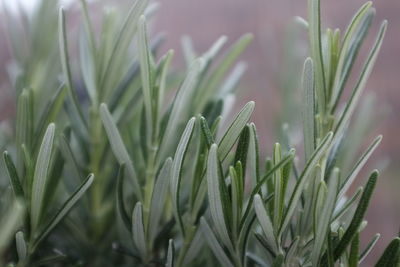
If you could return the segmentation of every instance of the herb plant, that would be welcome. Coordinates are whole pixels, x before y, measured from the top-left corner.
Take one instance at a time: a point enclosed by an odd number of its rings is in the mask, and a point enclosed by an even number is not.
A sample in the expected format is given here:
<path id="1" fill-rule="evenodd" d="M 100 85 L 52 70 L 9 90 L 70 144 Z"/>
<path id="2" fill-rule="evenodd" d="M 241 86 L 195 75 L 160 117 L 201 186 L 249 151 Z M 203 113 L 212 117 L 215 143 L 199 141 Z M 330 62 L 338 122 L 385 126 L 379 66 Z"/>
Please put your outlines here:
<path id="1" fill-rule="evenodd" d="M 371 173 L 365 185 L 350 195 L 349 190 L 383 137 L 377 136 L 362 154 L 352 160 L 361 143 L 345 141 L 357 131 L 349 125 L 381 46 L 388 23 L 384 21 L 355 84 L 349 84 L 350 73 L 375 15 L 372 3 L 368 2 L 357 11 L 345 32 L 321 28 L 319 0 L 308 0 L 309 18 L 298 20 L 309 33 L 310 57 L 305 60 L 301 83 L 302 107 L 303 153 L 296 153 L 286 129 L 285 143 L 274 145 L 272 155 L 262 162 L 256 126 L 250 121 L 255 102 L 248 102 L 231 120 L 228 116 L 235 100 L 235 89 L 245 69 L 243 62 L 235 62 L 253 38 L 251 34 L 244 35 L 219 56 L 228 38 L 222 36 L 205 52 L 198 56 L 188 36 L 182 42 L 187 68 L 183 78 L 170 71 L 174 50 L 158 57 L 157 51 L 164 38 L 160 35 L 149 41 L 146 24 L 158 7 L 145 0 L 136 0 L 123 21 L 118 10 L 105 8 L 99 33 L 95 32 L 86 1 L 80 0 L 83 21 L 78 40 L 78 58 L 72 52 L 65 11 L 59 9 L 57 30 L 56 1 L 43 0 L 33 17 L 19 16 L 31 21 L 22 25 L 27 30 L 28 48 L 21 46 L 14 21 L 21 21 L 11 15 L 8 19 L 16 66 L 10 77 L 15 88 L 17 110 L 12 136 L 3 131 L 2 146 L 5 150 L 2 177 L 10 183 L 0 187 L 0 265 L 16 266 L 300 266 L 359 266 L 379 239 L 378 233 L 366 247 L 361 248 L 360 235 L 366 224 L 364 217 L 379 175 L 377 169 Z M 397 266 L 400 261 L 400 239 L 396 236 L 378 260 L 377 266 Z M 48 40 L 37 38 L 45 17 L 49 19 Z M 344 100 L 343 91 L 352 86 L 349 98 Z"/>

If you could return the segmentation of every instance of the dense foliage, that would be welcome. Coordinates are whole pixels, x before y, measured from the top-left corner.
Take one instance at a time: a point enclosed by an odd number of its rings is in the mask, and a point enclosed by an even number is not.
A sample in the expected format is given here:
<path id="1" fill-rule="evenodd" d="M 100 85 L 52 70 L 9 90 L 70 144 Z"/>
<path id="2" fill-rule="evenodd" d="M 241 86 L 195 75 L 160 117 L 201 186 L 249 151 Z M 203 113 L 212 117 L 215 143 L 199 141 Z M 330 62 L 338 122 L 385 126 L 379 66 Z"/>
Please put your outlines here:
<path id="1" fill-rule="evenodd" d="M 0 265 L 15 266 L 332 266 L 359 266 L 379 239 L 378 233 L 365 248 L 360 246 L 360 235 L 366 224 L 364 217 L 379 176 L 378 170 L 374 170 L 363 187 L 349 191 L 361 170 L 381 140 L 381 136 L 376 137 L 361 155 L 356 155 L 361 142 L 347 142 L 358 130 L 348 125 L 350 121 L 366 120 L 363 116 L 352 118 L 380 49 L 387 25 L 384 20 L 354 85 L 349 82 L 350 73 L 375 15 L 372 3 L 368 2 L 357 11 L 344 32 L 321 28 L 319 0 L 308 0 L 309 14 L 308 20 L 297 18 L 299 25 L 309 33 L 310 57 L 305 60 L 302 78 L 301 106 L 303 141 L 296 154 L 286 126 L 284 143 L 274 145 L 272 156 L 262 161 L 256 127 L 250 120 L 256 103 L 248 102 L 231 120 L 229 115 L 235 100 L 235 89 L 245 69 L 244 64 L 235 62 L 253 38 L 251 34 L 244 35 L 221 54 L 227 38 L 222 36 L 205 52 L 198 56 L 188 37 L 182 41 L 187 70 L 177 74 L 170 71 L 174 50 L 158 57 L 157 50 L 163 40 L 162 35 L 149 42 L 146 24 L 157 8 L 157 4 L 150 4 L 145 0 L 136 0 L 123 21 L 117 9 L 104 9 L 100 30 L 95 32 L 85 0 L 81 0 L 82 26 L 79 33 L 77 54 L 73 52 L 64 9 L 60 9 L 57 20 L 57 1 L 43 0 L 33 15 L 20 14 L 7 16 L 10 39 L 16 59 L 9 73 L 16 97 L 16 116 L 10 123 L 12 130 L 3 124 L 0 147 L 5 150 L 0 182 Z M 376 266 L 397 266 L 400 260 L 400 238 L 394 238 L 378 261 Z M 350 86 L 350 94 L 342 93 Z"/>

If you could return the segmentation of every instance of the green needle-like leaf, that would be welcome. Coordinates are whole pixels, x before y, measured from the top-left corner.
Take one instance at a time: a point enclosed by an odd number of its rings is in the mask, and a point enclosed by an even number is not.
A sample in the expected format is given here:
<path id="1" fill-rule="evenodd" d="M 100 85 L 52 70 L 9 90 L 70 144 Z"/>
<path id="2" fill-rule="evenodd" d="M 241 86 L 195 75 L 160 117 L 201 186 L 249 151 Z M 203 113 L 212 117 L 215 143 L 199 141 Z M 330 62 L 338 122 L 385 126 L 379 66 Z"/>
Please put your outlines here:
<path id="1" fill-rule="evenodd" d="M 343 133 L 346 127 L 357 104 L 359 99 L 368 79 L 373 67 L 382 44 L 383 40 L 387 27 L 387 21 L 384 21 L 381 25 L 379 32 L 374 45 L 363 68 L 360 76 L 355 87 L 352 92 L 351 96 L 348 101 L 346 106 L 335 129 L 335 139 L 339 138 Z"/>
<path id="2" fill-rule="evenodd" d="M 174 267 L 175 251 L 174 243 L 172 239 L 170 239 L 169 242 L 167 254 L 167 258 L 165 266 L 168 267 Z"/>
<path id="3" fill-rule="evenodd" d="M 303 110 L 303 132 L 304 138 L 305 156 L 305 160 L 308 160 L 312 154 L 315 148 L 316 143 L 315 128 L 315 115 L 316 113 L 314 99 L 315 94 L 314 91 L 314 68 L 312 59 L 308 58 L 304 63 L 302 83 L 304 99 Z"/>
<path id="4" fill-rule="evenodd" d="M 13 162 L 10 156 L 6 150 L 3 154 L 7 172 L 8 175 L 16 198 L 19 198 L 24 199 L 24 193 L 17 171 Z"/>
<path id="5" fill-rule="evenodd" d="M 254 198 L 254 206 L 257 217 L 265 236 L 269 246 L 273 249 L 273 252 L 277 253 L 278 251 L 274 228 L 273 227 L 272 222 L 268 214 L 265 209 L 264 204 L 259 194 L 256 194 Z"/>
<path id="6" fill-rule="evenodd" d="M 191 118 L 188 123 L 183 133 L 177 148 L 172 165 L 172 169 L 170 189 L 171 190 L 172 200 L 175 218 L 179 225 L 180 229 L 183 235 L 185 231 L 182 220 L 182 216 L 180 207 L 179 203 L 180 199 L 180 187 L 182 176 L 182 167 L 186 152 L 187 152 L 189 142 L 192 136 L 195 123 L 195 118 Z"/>
<path id="7" fill-rule="evenodd" d="M 55 131 L 55 126 L 52 122 L 48 127 L 44 136 L 37 158 L 34 174 L 32 188 L 31 205 L 30 209 L 31 215 L 31 226 L 33 233 L 37 230 L 43 211 L 43 202 L 45 194 L 46 186 L 49 175 L 50 163 L 52 155 L 54 139 Z"/>
<path id="8" fill-rule="evenodd" d="M 222 240 L 225 245 L 229 247 L 232 246 L 231 240 L 229 232 L 229 227 L 228 223 L 230 218 L 229 214 L 230 206 L 229 208 L 228 197 L 225 182 L 221 175 L 220 164 L 217 153 L 219 147 L 215 144 L 213 144 L 210 149 L 207 164 L 207 173 L 208 195 L 211 216 L 213 220 L 217 232 L 219 236 Z"/>
<path id="9" fill-rule="evenodd" d="M 65 22 L 65 16 L 63 8 L 60 8 L 59 15 L 59 42 L 61 58 L 61 63 L 68 90 L 74 110 L 77 114 L 80 120 L 80 122 L 87 130 L 87 124 L 83 114 L 83 112 L 79 103 L 78 98 L 74 89 L 70 64 L 69 60 L 67 36 Z"/>
<path id="10" fill-rule="evenodd" d="M 218 146 L 218 158 L 222 161 L 226 158 L 229 152 L 239 137 L 241 132 L 246 125 L 251 116 L 255 106 L 255 103 L 252 101 L 247 103 L 237 115 L 224 135 L 221 139 Z"/>
<path id="11" fill-rule="evenodd" d="M 170 182 L 171 177 L 171 173 L 172 159 L 168 158 L 165 162 L 158 174 L 156 182 L 153 191 L 151 205 L 150 210 L 149 221 L 148 234 L 151 241 L 155 238 L 161 217 L 162 217 L 164 211 L 165 203 L 168 191 L 168 187 Z"/>
<path id="12" fill-rule="evenodd" d="M 145 231 L 143 222 L 143 218 L 142 205 L 139 201 L 135 206 L 132 216 L 132 235 L 134 243 L 138 250 L 143 260 L 144 258 L 145 260 L 147 253 L 146 240 L 145 235 Z"/>
<path id="13" fill-rule="evenodd" d="M 340 169 L 336 168 L 329 179 L 328 192 L 324 203 L 322 209 L 320 216 L 318 218 L 318 223 L 316 226 L 314 245 L 312 253 L 312 262 L 314 266 L 318 265 L 321 254 L 322 255 L 324 248 L 323 244 L 326 242 L 327 235 L 330 231 L 331 220 L 335 206 L 339 188 L 340 177 L 339 176 L 339 170 Z"/>
<path id="14" fill-rule="evenodd" d="M 288 225 L 294 212 L 300 198 L 303 190 L 309 178 L 310 178 L 315 166 L 321 158 L 327 151 L 332 141 L 333 133 L 329 132 L 326 136 L 321 142 L 312 155 L 306 165 L 306 166 L 298 180 L 295 187 L 290 199 L 283 221 L 278 233 L 279 238 Z"/>
<path id="15" fill-rule="evenodd" d="M 36 238 L 33 245 L 34 250 L 47 236 L 58 224 L 69 212 L 74 206 L 81 198 L 91 185 L 94 179 L 94 175 L 90 174 L 86 179 L 74 193 L 67 199 L 62 206 L 54 216 L 49 221 L 42 231 Z"/>
<path id="16" fill-rule="evenodd" d="M 224 251 L 224 250 L 219 243 L 216 237 L 208 224 L 204 218 L 202 217 L 200 220 L 200 226 L 206 240 L 211 249 L 211 250 L 222 266 L 231 267 L 235 266 L 231 263 L 231 262 L 229 258 Z"/>
<path id="17" fill-rule="evenodd" d="M 103 103 L 100 107 L 100 113 L 104 128 L 105 128 L 110 144 L 115 156 L 117 159 L 120 165 L 125 164 L 127 173 L 132 180 L 134 184 L 134 191 L 138 199 L 142 199 L 142 194 L 140 185 L 134 167 L 127 150 L 124 144 L 121 136 L 117 128 L 111 115 L 108 110 L 107 106 Z"/>

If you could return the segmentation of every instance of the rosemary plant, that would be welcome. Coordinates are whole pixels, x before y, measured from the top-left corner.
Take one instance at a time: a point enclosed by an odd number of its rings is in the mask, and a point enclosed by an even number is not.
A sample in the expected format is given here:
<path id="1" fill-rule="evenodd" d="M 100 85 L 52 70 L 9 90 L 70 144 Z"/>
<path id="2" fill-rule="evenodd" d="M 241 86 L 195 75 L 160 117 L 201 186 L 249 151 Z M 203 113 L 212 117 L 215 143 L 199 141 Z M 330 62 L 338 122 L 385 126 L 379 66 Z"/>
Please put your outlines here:
<path id="1" fill-rule="evenodd" d="M 378 171 L 374 170 L 363 187 L 350 194 L 349 190 L 383 137 L 376 137 L 362 155 L 353 160 L 360 143 L 348 141 L 368 124 L 361 116 L 359 127 L 348 127 L 382 44 L 387 23 L 383 22 L 355 85 L 349 84 L 348 79 L 376 12 L 369 1 L 359 9 L 342 35 L 338 29 L 321 30 L 319 0 L 308 0 L 309 19 L 298 19 L 309 33 L 310 57 L 305 60 L 302 76 L 301 105 L 304 153 L 296 153 L 288 136 L 285 144 L 275 144 L 271 157 L 262 162 L 256 126 L 250 121 L 256 103 L 250 101 L 230 120 L 229 114 L 235 99 L 235 90 L 246 66 L 237 60 L 252 39 L 252 34 L 245 34 L 222 53 L 227 37 L 221 37 L 205 52 L 198 56 L 188 36 L 182 42 L 187 68 L 182 78 L 170 71 L 174 50 L 160 56 L 156 53 L 164 37 L 148 38 L 147 22 L 157 10 L 157 4 L 149 4 L 147 0 L 136 0 L 123 20 L 117 9 L 104 9 L 100 31 L 95 31 L 87 3 L 80 0 L 83 26 L 78 35 L 78 53 L 71 53 L 71 32 L 67 30 L 68 17 L 62 7 L 57 14 L 57 2 L 43 0 L 33 16 L 9 17 L 10 37 L 15 49 L 15 62 L 11 77 L 15 90 L 17 111 L 12 135 L 2 131 L 3 162 L 1 176 L 11 186 L 0 184 L 0 265 L 17 266 L 237 266 L 359 266 L 379 239 L 379 233 L 362 249 L 359 236 L 366 225 L 364 217 L 378 178 Z M 377 266 L 397 266 L 400 261 L 400 239 L 396 236 L 378 260 Z M 28 47 L 22 47 L 17 25 L 21 25 L 28 34 L 24 35 Z M 39 39 L 39 30 L 50 22 L 47 40 Z M 344 100 L 344 89 L 352 86 L 350 96 Z M 363 108 L 368 111 L 370 103 Z"/>

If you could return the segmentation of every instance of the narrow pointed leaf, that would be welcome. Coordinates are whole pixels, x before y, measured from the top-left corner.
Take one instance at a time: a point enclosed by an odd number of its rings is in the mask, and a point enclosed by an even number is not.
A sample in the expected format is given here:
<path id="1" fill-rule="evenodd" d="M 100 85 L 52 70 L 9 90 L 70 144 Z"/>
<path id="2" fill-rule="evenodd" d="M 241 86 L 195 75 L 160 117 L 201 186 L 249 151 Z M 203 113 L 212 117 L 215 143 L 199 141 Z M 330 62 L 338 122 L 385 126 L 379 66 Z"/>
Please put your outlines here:
<path id="1" fill-rule="evenodd" d="M 333 133 L 329 132 L 326 136 L 321 142 L 312 155 L 306 165 L 301 175 L 297 181 L 296 185 L 292 194 L 286 211 L 284 217 L 282 224 L 280 228 L 278 236 L 280 236 L 285 229 L 288 225 L 291 219 L 300 198 L 305 185 L 308 179 L 310 178 L 315 166 L 323 155 L 327 152 L 327 150 L 330 146 L 332 139 Z"/>
<path id="2" fill-rule="evenodd" d="M 227 223 L 228 215 L 227 215 L 229 208 L 227 201 L 227 194 L 224 182 L 224 179 L 220 175 L 220 166 L 217 153 L 219 147 L 215 144 L 213 144 L 210 149 L 207 164 L 207 177 L 208 193 L 209 205 L 211 216 L 218 234 L 226 246 L 231 246 L 231 241 L 229 233 L 229 226 Z"/>
<path id="3" fill-rule="evenodd" d="M 54 139 L 55 131 L 55 126 L 52 122 L 48 127 L 44 136 L 37 158 L 34 174 L 32 187 L 31 204 L 30 213 L 31 211 L 31 223 L 32 231 L 36 231 L 41 218 L 40 218 L 43 211 L 42 209 L 44 204 L 43 202 L 45 194 L 46 186 L 49 174 L 50 168 L 50 164 L 53 148 Z"/>
<path id="4" fill-rule="evenodd" d="M 80 105 L 78 99 L 77 95 L 75 91 L 72 78 L 72 74 L 69 59 L 68 44 L 65 21 L 65 14 L 63 8 L 60 8 L 59 15 L 59 43 L 61 59 L 61 64 L 63 71 L 64 76 L 68 91 L 74 110 L 77 114 L 80 120 L 80 122 L 87 130 L 87 125 Z"/>
<path id="5" fill-rule="evenodd" d="M 224 135 L 221 139 L 219 143 L 218 154 L 219 159 L 222 161 L 226 158 L 229 152 L 239 137 L 241 132 L 246 125 L 251 116 L 255 106 L 255 103 L 252 101 L 246 104 L 238 114 Z"/>
<path id="6" fill-rule="evenodd" d="M 175 253 L 174 243 L 172 239 L 170 239 L 169 242 L 167 254 L 167 260 L 165 266 L 168 267 L 174 267 L 174 263 Z"/>
<path id="7" fill-rule="evenodd" d="M 234 266 L 231 262 L 229 258 L 224 251 L 224 250 L 219 243 L 216 237 L 208 224 L 204 218 L 202 217 L 200 220 L 200 226 L 206 240 L 211 250 L 222 266 L 228 267 L 232 267 Z"/>
<path id="8" fill-rule="evenodd" d="M 175 154 L 174 159 L 172 164 L 170 189 L 171 191 L 173 207 L 175 218 L 183 235 L 185 233 L 182 220 L 182 216 L 179 203 L 180 199 L 180 187 L 182 176 L 182 167 L 188 147 L 188 145 L 192 136 L 195 123 L 195 118 L 191 118 L 188 123 L 182 135 Z"/>
<path id="9" fill-rule="evenodd" d="M 153 95 L 152 95 L 154 83 L 153 78 L 153 74 L 154 70 L 152 65 L 151 54 L 149 48 L 147 35 L 146 22 L 145 17 L 142 15 L 139 20 L 138 25 L 138 48 L 142 86 L 145 113 L 147 129 L 147 134 L 152 137 L 153 126 L 154 121 L 153 106 Z"/>
<path id="10" fill-rule="evenodd" d="M 27 245 L 24 237 L 24 233 L 22 231 L 18 231 L 15 238 L 16 240 L 16 245 L 18 256 L 19 261 L 22 262 L 26 259 L 27 255 Z"/>
<path id="11" fill-rule="evenodd" d="M 133 240 L 142 258 L 142 259 L 146 258 L 147 252 L 146 244 L 145 231 L 143 221 L 143 216 L 142 205 L 139 201 L 135 206 L 132 216 L 132 232 Z"/>
<path id="12" fill-rule="evenodd" d="M 125 164 L 121 164 L 119 169 L 117 179 L 117 189 L 116 196 L 117 210 L 121 217 L 122 221 L 124 224 L 127 230 L 131 230 L 131 222 L 128 214 L 125 208 L 123 189 L 124 189 L 124 180 Z"/>
<path id="13" fill-rule="evenodd" d="M 328 188 L 328 192 L 320 215 L 318 218 L 318 223 L 316 227 L 317 228 L 315 233 L 314 242 L 314 246 L 312 252 L 312 261 L 314 266 L 318 265 L 320 258 L 324 250 L 324 246 L 323 245 L 326 241 L 327 235 L 330 231 L 331 218 L 332 218 L 338 192 L 340 179 L 339 174 L 339 169 L 335 168 L 329 180 Z"/>
<path id="14" fill-rule="evenodd" d="M 3 252 L 6 247 L 7 247 L 8 243 L 13 236 L 15 232 L 14 231 L 21 225 L 25 211 L 25 209 L 22 203 L 18 201 L 14 201 L 8 208 L 4 215 L 0 219 L 0 252 Z"/>
<path id="15" fill-rule="evenodd" d="M 35 240 L 33 247 L 36 248 L 44 238 L 48 237 L 47 236 L 58 224 L 69 212 L 74 206 L 82 197 L 91 185 L 92 184 L 94 179 L 94 175 L 90 174 L 86 179 L 74 193 L 66 200 L 62 206 L 54 216 L 49 221 L 46 226 L 47 227 L 44 227 L 42 232 L 39 234 Z"/>
<path id="16" fill-rule="evenodd" d="M 169 116 L 167 125 L 162 137 L 162 141 L 160 150 L 160 158 L 164 158 L 168 154 L 170 149 L 174 142 L 176 135 L 177 128 L 189 118 L 181 114 L 187 114 L 193 102 L 192 97 L 197 84 L 198 78 L 204 64 L 204 59 L 200 58 L 193 62 L 186 77 L 181 86 L 175 97 L 171 111 Z"/>
<path id="17" fill-rule="evenodd" d="M 166 198 L 171 177 L 171 173 L 172 159 L 168 158 L 165 162 L 158 174 L 155 184 L 152 196 L 149 219 L 148 235 L 150 240 L 154 240 L 155 236 L 156 236 L 160 220 L 163 214 L 165 205 Z"/>
<path id="18" fill-rule="evenodd" d="M 359 262 L 359 264 L 361 264 L 371 251 L 379 239 L 380 238 L 380 234 L 375 234 L 374 238 L 368 243 L 366 247 L 362 253 L 360 253 Z"/>
<path id="19" fill-rule="evenodd" d="M 339 138 L 342 134 L 346 127 L 355 109 L 360 98 L 362 92 L 366 84 L 375 62 L 381 47 L 385 34 L 387 27 L 387 21 L 384 21 L 381 25 L 379 32 L 374 45 L 371 51 L 363 68 L 360 76 L 354 89 L 353 90 L 351 95 L 345 108 L 335 129 L 335 138 Z"/>
<path id="20" fill-rule="evenodd" d="M 341 196 L 346 192 L 353 182 L 358 174 L 372 154 L 378 146 L 382 140 L 382 136 L 381 135 L 377 137 L 376 137 L 374 141 L 372 143 L 366 150 L 359 159 L 358 161 L 353 168 L 350 173 L 344 181 L 340 191 L 339 196 Z"/>
<path id="21" fill-rule="evenodd" d="M 309 14 L 309 31 L 310 47 L 311 53 L 315 68 L 315 87 L 317 91 L 316 93 L 318 106 L 318 110 L 325 113 L 326 97 L 326 90 L 324 64 L 323 60 L 322 45 L 322 40 L 320 16 L 320 0 L 308 0 Z"/>
<path id="22" fill-rule="evenodd" d="M 3 154 L 4 158 L 4 160 L 7 172 L 8 175 L 16 198 L 19 198 L 24 199 L 24 193 L 17 171 L 13 162 L 10 156 L 6 150 Z"/>
<path id="23" fill-rule="evenodd" d="M 315 147 L 315 138 L 316 140 L 315 131 L 315 116 L 316 112 L 315 108 L 314 97 L 315 93 L 314 92 L 314 69 L 313 62 L 311 58 L 307 58 L 304 64 L 302 83 L 304 104 L 303 105 L 303 130 L 305 153 L 305 160 L 307 161 L 310 157 L 314 151 Z"/>
<path id="24" fill-rule="evenodd" d="M 127 150 L 123 142 L 122 138 L 114 121 L 111 115 L 108 110 L 107 106 L 103 103 L 100 107 L 100 115 L 110 143 L 112 149 L 117 160 L 120 165 L 125 164 L 127 173 L 132 180 L 134 184 L 134 191 L 139 200 L 142 199 L 142 194 L 140 185 L 134 167 Z"/>
<path id="25" fill-rule="evenodd" d="M 270 218 L 265 209 L 264 204 L 259 194 L 256 194 L 254 198 L 254 206 L 257 217 L 265 236 L 268 243 L 275 253 L 277 253 L 278 249 L 277 248 L 277 244 L 275 236 L 275 232 Z"/>

